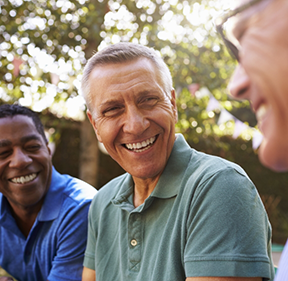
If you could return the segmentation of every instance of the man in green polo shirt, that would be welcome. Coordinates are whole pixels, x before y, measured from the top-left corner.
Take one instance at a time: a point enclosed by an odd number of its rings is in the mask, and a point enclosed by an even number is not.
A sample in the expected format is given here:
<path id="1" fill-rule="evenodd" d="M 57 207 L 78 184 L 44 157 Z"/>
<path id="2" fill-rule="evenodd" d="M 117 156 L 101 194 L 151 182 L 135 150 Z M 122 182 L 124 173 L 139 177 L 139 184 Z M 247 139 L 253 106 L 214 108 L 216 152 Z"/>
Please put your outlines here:
<path id="1" fill-rule="evenodd" d="M 198 152 L 189 147 L 182 135 L 174 133 L 177 120 L 177 109 L 171 75 L 167 66 L 154 50 L 140 45 L 129 43 L 119 43 L 107 47 L 93 56 L 88 62 L 84 70 L 82 85 L 82 91 L 88 107 L 87 114 L 99 141 L 103 143 L 111 157 L 120 164 L 127 173 L 111 181 L 99 191 L 93 201 L 90 209 L 88 239 L 82 280 L 111 281 L 145 281 L 216 280 L 220 281 L 233 280 L 273 280 L 274 274 L 271 256 L 271 228 L 265 211 L 256 189 L 251 181 L 240 167 L 223 159 Z"/>

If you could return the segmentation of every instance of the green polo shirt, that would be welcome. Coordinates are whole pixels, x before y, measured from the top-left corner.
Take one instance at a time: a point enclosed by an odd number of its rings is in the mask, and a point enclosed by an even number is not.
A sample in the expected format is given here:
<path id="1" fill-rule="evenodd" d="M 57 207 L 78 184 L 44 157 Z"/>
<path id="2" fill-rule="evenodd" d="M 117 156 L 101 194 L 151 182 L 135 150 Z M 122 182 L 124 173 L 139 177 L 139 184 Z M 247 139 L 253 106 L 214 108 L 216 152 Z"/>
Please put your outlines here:
<path id="1" fill-rule="evenodd" d="M 239 166 L 220 158 L 195 151 L 189 147 L 182 135 L 177 136 L 172 152 L 165 168 L 154 190 L 144 203 L 137 208 L 133 207 L 133 180 L 130 174 L 125 174 L 111 181 L 100 190 L 93 200 L 89 214 L 89 226 L 87 247 L 85 255 L 84 266 L 96 271 L 96 281 L 103 281 L 115 280 L 120 281 L 155 281 L 168 280 L 175 281 L 184 280 L 188 277 L 208 276 L 262 277 L 268 280 L 273 280 L 274 272 L 271 257 L 271 228 L 265 210 L 255 187 L 245 173 Z"/>

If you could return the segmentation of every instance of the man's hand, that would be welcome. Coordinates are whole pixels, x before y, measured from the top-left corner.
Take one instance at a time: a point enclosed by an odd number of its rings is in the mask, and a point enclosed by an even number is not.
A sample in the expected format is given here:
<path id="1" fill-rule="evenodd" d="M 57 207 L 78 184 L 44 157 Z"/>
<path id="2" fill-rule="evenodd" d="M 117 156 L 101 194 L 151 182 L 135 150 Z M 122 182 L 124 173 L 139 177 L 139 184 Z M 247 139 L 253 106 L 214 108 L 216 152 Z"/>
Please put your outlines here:
<path id="1" fill-rule="evenodd" d="M 84 267 L 83 270 L 82 277 L 82 281 L 95 281 L 96 279 L 95 271 L 86 267 Z"/>

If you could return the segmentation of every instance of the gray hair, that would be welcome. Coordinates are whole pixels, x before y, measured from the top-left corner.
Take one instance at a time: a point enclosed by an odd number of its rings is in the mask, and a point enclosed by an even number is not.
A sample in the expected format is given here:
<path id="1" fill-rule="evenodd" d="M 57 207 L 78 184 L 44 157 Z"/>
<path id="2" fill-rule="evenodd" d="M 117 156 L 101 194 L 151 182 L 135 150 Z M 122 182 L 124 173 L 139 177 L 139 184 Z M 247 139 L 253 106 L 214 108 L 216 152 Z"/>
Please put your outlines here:
<path id="1" fill-rule="evenodd" d="M 163 88 L 167 96 L 171 99 L 171 92 L 173 88 L 172 81 L 172 77 L 168 67 L 163 60 L 154 49 L 138 44 L 131 43 L 127 42 L 123 42 L 108 46 L 102 50 L 94 54 L 88 61 L 84 68 L 82 80 L 81 84 L 82 94 L 89 109 L 92 101 L 92 98 L 90 88 L 89 78 L 92 71 L 96 66 L 101 65 L 105 65 L 115 63 L 120 63 L 124 62 L 131 61 L 141 58 L 146 58 L 150 60 L 157 68 L 159 72 L 160 78 L 163 84 Z"/>

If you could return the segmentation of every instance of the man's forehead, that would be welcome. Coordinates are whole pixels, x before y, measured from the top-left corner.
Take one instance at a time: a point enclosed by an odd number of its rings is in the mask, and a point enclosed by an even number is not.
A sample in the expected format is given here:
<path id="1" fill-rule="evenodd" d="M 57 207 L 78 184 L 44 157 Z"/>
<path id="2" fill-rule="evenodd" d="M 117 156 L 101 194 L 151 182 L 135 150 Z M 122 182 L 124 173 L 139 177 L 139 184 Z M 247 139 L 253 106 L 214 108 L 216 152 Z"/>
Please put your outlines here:
<path id="1" fill-rule="evenodd" d="M 7 135 L 13 133 L 15 133 L 12 135 L 23 133 L 36 135 L 40 137 L 41 135 L 37 130 L 32 118 L 28 116 L 24 115 L 14 115 L 16 116 L 11 116 L 0 118 L 0 129 L 2 133 L 3 134 Z"/>

